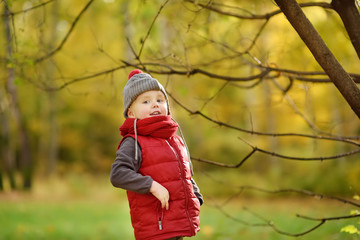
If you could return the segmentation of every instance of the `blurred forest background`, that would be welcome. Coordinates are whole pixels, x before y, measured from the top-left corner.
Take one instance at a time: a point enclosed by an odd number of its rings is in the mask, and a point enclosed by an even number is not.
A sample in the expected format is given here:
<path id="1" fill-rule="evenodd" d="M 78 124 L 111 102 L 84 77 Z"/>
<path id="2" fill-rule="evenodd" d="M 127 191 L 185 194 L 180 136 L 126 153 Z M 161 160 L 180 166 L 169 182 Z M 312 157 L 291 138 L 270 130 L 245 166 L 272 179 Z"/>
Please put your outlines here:
<path id="1" fill-rule="evenodd" d="M 340 210 L 344 203 L 355 209 L 359 209 L 360 179 L 360 130 L 359 113 L 344 97 L 319 61 L 304 43 L 277 5 L 282 1 L 261 0 L 247 1 L 189 1 L 63 0 L 37 1 L 33 0 L 1 0 L 0 51 L 0 130 L 0 189 L 5 195 L 17 190 L 31 191 L 66 176 L 89 177 L 92 181 L 107 182 L 118 144 L 121 139 L 118 129 L 123 121 L 122 89 L 126 83 L 128 73 L 136 67 L 151 74 L 164 85 L 170 96 L 172 115 L 179 123 L 187 141 L 194 164 L 195 178 L 205 197 L 205 201 L 225 212 L 221 207 L 242 197 L 271 199 L 277 197 L 317 197 L 321 199 L 338 199 Z M 360 82 L 359 67 L 360 52 L 334 7 L 338 1 L 297 1 L 308 18 L 357 89 Z M 356 14 L 360 15 L 358 1 L 347 1 Z M 354 91 L 354 99 L 360 99 L 359 92 Z M 341 215 L 349 215 L 346 209 Z"/>

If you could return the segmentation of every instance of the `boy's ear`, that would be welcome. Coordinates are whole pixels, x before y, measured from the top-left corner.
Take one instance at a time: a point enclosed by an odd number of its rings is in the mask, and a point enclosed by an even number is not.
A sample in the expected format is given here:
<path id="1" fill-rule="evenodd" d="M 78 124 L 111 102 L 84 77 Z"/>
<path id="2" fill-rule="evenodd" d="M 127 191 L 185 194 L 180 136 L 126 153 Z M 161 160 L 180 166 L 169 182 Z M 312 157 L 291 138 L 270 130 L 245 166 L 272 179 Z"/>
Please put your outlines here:
<path id="1" fill-rule="evenodd" d="M 130 108 L 128 108 L 127 112 L 127 116 L 131 118 L 135 117 L 134 116 L 134 115 Z"/>

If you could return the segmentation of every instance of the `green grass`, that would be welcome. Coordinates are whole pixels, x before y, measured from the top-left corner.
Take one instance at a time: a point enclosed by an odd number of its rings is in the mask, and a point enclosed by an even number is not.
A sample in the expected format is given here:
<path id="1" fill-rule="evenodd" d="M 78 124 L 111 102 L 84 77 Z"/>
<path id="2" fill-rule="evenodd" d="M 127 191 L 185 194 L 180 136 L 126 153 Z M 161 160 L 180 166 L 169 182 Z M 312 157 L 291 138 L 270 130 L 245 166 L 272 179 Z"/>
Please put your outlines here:
<path id="1" fill-rule="evenodd" d="M 132 235 L 131 228 L 127 221 L 126 206 L 123 204 L 110 203 L 112 204 L 100 204 L 93 202 L 82 201 L 64 202 L 22 201 L 18 202 L 2 202 L 0 209 L 0 222 L 1 226 L 0 237 L 1 240 L 19 239 L 75 239 L 131 239 Z"/>
<path id="2" fill-rule="evenodd" d="M 68 240 L 115 239 L 128 240 L 133 239 L 133 235 L 125 192 L 115 189 L 108 184 L 106 179 L 102 179 L 99 184 L 85 183 L 76 178 L 69 181 L 55 180 L 42 184 L 30 193 L 13 193 L 9 192 L 0 194 L 0 240 L 34 239 Z M 283 198 L 274 199 L 258 198 L 235 198 L 230 203 L 225 203 L 218 199 L 205 199 L 206 203 L 201 210 L 201 232 L 194 239 L 203 240 L 208 239 L 212 240 L 255 239 L 277 240 L 294 239 L 294 238 L 279 234 L 269 227 L 259 226 L 250 226 L 237 221 L 244 221 L 251 224 L 262 223 L 271 220 L 280 230 L 293 233 L 297 233 L 307 230 L 318 223 L 296 217 L 296 212 L 307 216 L 318 217 L 347 215 L 352 207 L 332 201 L 325 202 L 317 199 Z M 359 239 L 359 237 L 345 233 L 340 233 L 340 228 L 348 224 L 356 224 L 360 219 L 328 222 L 315 231 L 295 239 L 308 240 L 336 240 Z M 229 214 L 232 218 L 226 217 L 221 211 Z M 215 206 L 220 205 L 221 209 Z"/>

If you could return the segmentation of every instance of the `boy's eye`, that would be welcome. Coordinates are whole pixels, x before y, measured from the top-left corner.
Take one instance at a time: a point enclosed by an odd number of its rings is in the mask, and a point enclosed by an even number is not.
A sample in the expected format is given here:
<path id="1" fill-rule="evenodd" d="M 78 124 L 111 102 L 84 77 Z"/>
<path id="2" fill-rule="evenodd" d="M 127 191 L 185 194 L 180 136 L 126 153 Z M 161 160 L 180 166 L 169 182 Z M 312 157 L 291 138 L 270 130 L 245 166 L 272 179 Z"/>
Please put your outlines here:
<path id="1" fill-rule="evenodd" d="M 165 100 L 161 99 L 158 99 L 157 102 L 159 103 L 161 103 Z"/>
<path id="2" fill-rule="evenodd" d="M 142 102 L 145 104 L 150 103 L 148 102 L 150 101 L 146 100 Z"/>

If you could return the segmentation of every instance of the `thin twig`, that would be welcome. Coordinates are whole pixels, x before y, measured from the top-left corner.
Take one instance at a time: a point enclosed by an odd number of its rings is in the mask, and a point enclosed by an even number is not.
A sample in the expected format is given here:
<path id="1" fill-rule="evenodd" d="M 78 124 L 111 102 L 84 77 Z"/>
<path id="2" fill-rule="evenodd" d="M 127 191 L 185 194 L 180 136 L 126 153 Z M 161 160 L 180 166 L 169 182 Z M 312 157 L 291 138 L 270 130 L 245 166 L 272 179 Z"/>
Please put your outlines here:
<path id="1" fill-rule="evenodd" d="M 196 161 L 205 163 L 218 166 L 220 167 L 231 168 L 238 168 L 256 152 L 256 149 L 253 149 L 250 153 L 243 158 L 239 163 L 235 164 L 227 164 L 219 162 L 216 162 L 204 159 L 199 158 L 191 157 L 191 159 Z"/>
<path id="2" fill-rule="evenodd" d="M 55 1 L 56 0 L 49 0 L 45 2 L 44 2 L 29 8 L 23 10 L 17 11 L 12 12 L 8 13 L 9 15 L 14 16 L 19 14 L 26 13 L 28 12 L 44 6 Z"/>
<path id="3" fill-rule="evenodd" d="M 55 49 L 44 56 L 41 57 L 35 60 L 35 63 L 38 63 L 43 61 L 51 57 L 61 50 L 64 45 L 70 36 L 74 29 L 76 25 L 79 21 L 82 16 L 93 2 L 94 2 L 94 0 L 90 0 L 86 5 L 80 12 L 74 20 L 69 30 L 57 48 L 55 48 Z"/>
<path id="4" fill-rule="evenodd" d="M 277 10 L 264 14 L 254 14 L 248 11 L 247 10 L 247 15 L 242 14 L 238 14 L 231 12 L 223 10 L 217 7 L 214 7 L 213 4 L 204 4 L 194 0 L 187 0 L 187 1 L 199 6 L 220 14 L 237 18 L 241 19 L 256 20 L 260 20 L 265 19 L 267 20 L 276 15 L 281 13 L 281 10 Z M 302 7 L 321 7 L 327 9 L 333 9 L 332 5 L 328 3 L 311 2 L 307 3 L 298 4 Z M 232 7 L 226 6 L 230 9 Z"/>
<path id="5" fill-rule="evenodd" d="M 360 149 L 355 150 L 347 152 L 340 154 L 330 156 L 326 157 L 299 157 L 289 156 L 273 152 L 258 148 L 253 146 L 258 151 L 268 155 L 274 156 L 280 158 L 289 160 L 304 161 L 319 161 L 332 160 L 341 158 L 346 157 L 360 153 Z"/>
<path id="6" fill-rule="evenodd" d="M 160 7 L 150 26 L 142 42 L 141 47 L 138 54 L 136 56 L 137 59 L 139 60 L 142 53 L 143 49 L 145 45 L 146 40 L 147 40 L 154 25 L 162 10 L 169 1 L 170 0 L 166 0 Z"/>
<path id="7" fill-rule="evenodd" d="M 347 219 L 356 218 L 360 217 L 360 214 L 347 215 L 343 216 L 332 217 L 322 218 L 317 218 L 306 216 L 299 214 L 295 215 L 300 218 L 303 218 L 308 220 L 319 221 L 329 221 L 338 220 Z"/>
<path id="8" fill-rule="evenodd" d="M 89 75 L 83 77 L 75 78 L 67 82 L 66 82 L 61 85 L 57 87 L 53 87 L 47 86 L 41 88 L 47 91 L 58 91 L 67 87 L 72 84 L 82 81 L 105 75 L 112 73 L 113 73 L 118 70 L 126 68 L 126 66 L 120 66 L 113 68 L 100 72 Z"/>
<path id="9" fill-rule="evenodd" d="M 233 199 L 243 193 L 245 190 L 261 192 L 269 194 L 281 194 L 292 193 L 313 197 L 320 200 L 323 199 L 327 199 L 332 200 L 346 204 L 352 205 L 352 206 L 360 208 L 360 202 L 357 202 L 343 198 L 335 196 L 316 193 L 308 190 L 299 189 L 285 188 L 276 190 L 272 190 L 266 189 L 260 187 L 249 185 L 239 185 L 227 182 L 226 182 L 222 179 L 217 179 L 210 174 L 209 172 L 200 170 L 200 172 L 208 178 L 209 178 L 213 181 L 221 185 L 226 185 L 234 189 L 238 189 L 238 191 L 236 192 L 226 200 L 222 203 L 222 205 L 226 205 L 226 203 L 230 202 L 231 199 Z"/>

